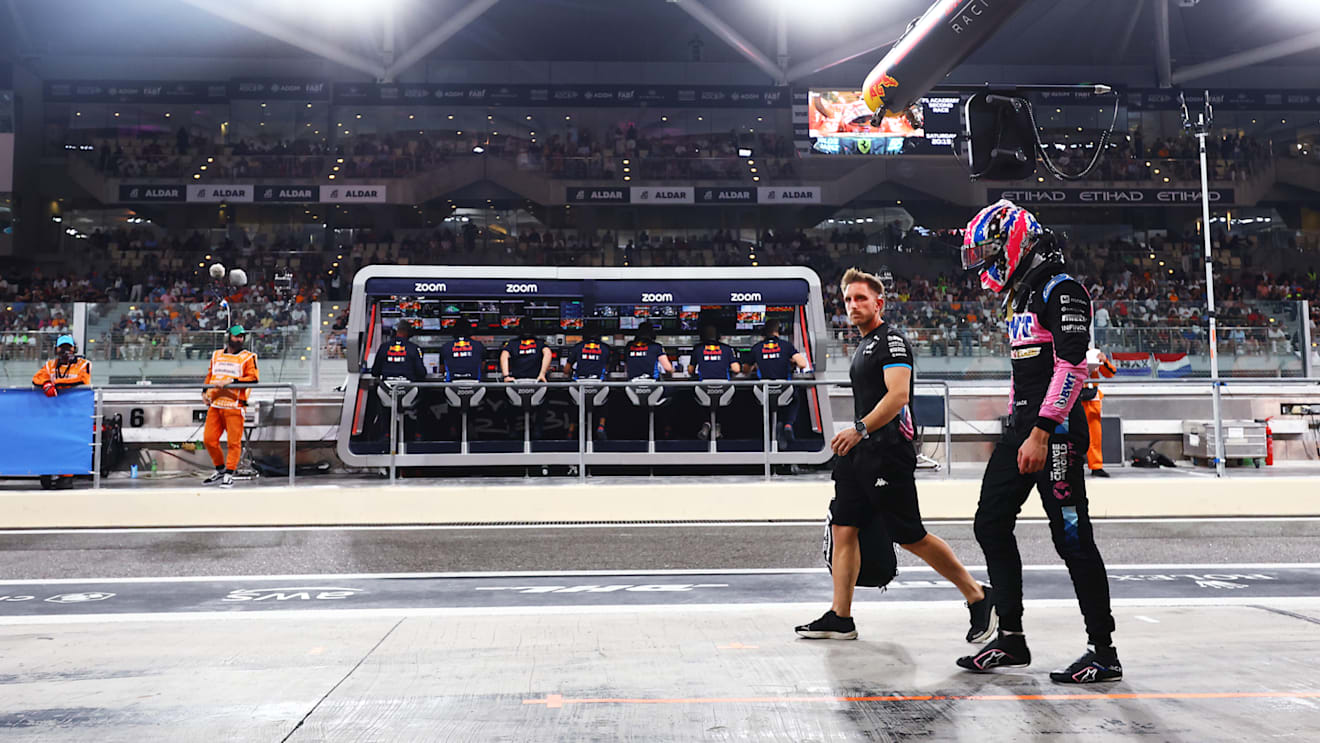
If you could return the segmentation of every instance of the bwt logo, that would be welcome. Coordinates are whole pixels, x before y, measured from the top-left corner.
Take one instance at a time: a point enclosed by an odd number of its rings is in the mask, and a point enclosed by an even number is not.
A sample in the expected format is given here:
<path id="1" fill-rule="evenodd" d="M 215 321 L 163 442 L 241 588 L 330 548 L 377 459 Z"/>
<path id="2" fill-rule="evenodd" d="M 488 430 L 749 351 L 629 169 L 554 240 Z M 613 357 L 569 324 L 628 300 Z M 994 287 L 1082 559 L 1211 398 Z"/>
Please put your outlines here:
<path id="1" fill-rule="evenodd" d="M 416 282 L 414 285 L 414 291 L 419 292 L 443 292 L 447 291 L 447 287 L 445 283 L 439 282 L 430 283 L 426 282 Z"/>
<path id="2" fill-rule="evenodd" d="M 730 297 L 730 302 L 739 302 L 762 301 L 762 294 L 759 292 L 731 292 Z"/>
<path id="3" fill-rule="evenodd" d="M 671 293 L 652 293 L 642 292 L 640 301 L 645 302 L 674 302 L 674 295 Z"/>
<path id="4" fill-rule="evenodd" d="M 1009 321 L 1009 333 L 1011 341 L 1026 340 L 1034 337 L 1036 318 L 1034 314 L 1022 314 L 1011 317 Z"/>
<path id="5" fill-rule="evenodd" d="M 506 293 L 537 293 L 539 290 L 537 284 L 531 283 L 506 283 Z"/>

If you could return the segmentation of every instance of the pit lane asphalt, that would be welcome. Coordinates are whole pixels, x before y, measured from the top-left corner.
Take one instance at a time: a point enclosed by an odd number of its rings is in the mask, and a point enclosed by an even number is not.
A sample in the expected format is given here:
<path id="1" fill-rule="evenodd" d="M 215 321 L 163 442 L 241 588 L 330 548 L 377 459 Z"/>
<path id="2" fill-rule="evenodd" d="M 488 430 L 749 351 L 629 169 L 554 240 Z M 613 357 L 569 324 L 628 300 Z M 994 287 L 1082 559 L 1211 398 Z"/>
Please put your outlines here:
<path id="1" fill-rule="evenodd" d="M 334 527 L 235 529 L 0 531 L 0 580 L 238 575 L 348 574 L 358 573 L 693 569 L 698 570 L 820 568 L 823 524 L 738 523 L 734 524 L 476 527 Z M 1107 563 L 1115 565 L 1266 563 L 1306 563 L 1320 555 L 1320 519 L 1313 518 L 1246 519 L 1096 520 L 1095 536 Z M 1046 522 L 1023 520 L 1016 531 L 1025 564 L 1058 564 Z M 965 565 L 984 565 L 984 558 L 967 521 L 927 523 L 928 530 L 948 541 Z M 900 566 L 921 565 L 915 557 L 898 549 Z"/>

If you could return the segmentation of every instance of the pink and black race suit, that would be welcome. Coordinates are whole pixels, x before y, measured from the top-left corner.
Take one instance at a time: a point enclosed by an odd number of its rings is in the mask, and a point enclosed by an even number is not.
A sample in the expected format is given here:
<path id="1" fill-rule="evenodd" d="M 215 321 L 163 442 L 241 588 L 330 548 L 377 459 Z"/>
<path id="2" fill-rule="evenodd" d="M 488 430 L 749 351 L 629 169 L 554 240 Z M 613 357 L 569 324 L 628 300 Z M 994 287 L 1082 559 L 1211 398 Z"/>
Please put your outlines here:
<path id="1" fill-rule="evenodd" d="M 1011 351 L 1012 381 L 1011 413 L 1013 436 L 1024 437 L 1036 426 L 1052 434 L 1086 435 L 1084 412 L 1076 404 L 1087 376 L 1086 357 L 1090 337 L 1091 307 L 1089 294 L 1078 281 L 1063 273 L 1061 264 L 1047 264 L 1032 270 L 1015 289 L 1008 326 Z"/>

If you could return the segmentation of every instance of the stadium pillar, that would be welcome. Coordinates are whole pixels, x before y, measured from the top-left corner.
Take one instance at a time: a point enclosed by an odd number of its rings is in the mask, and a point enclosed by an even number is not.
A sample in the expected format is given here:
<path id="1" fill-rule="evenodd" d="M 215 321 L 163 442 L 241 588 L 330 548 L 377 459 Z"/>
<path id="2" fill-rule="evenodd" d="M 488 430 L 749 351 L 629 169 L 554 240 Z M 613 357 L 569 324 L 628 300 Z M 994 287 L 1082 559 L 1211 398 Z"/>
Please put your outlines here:
<path id="1" fill-rule="evenodd" d="M 1301 300 L 1300 305 L 1300 316 L 1299 314 L 1301 347 L 1303 366 L 1303 377 L 1310 378 L 1314 375 L 1313 360 L 1315 352 L 1312 346 L 1313 341 L 1311 332 L 1310 313 L 1310 300 Z"/>
<path id="2" fill-rule="evenodd" d="M 1169 34 L 1169 0 L 1154 0 L 1154 11 L 1155 21 L 1154 25 L 1156 52 L 1156 69 L 1158 88 L 1168 88 L 1172 86 L 1170 45 Z"/>
<path id="3" fill-rule="evenodd" d="M 36 74 L 21 64 L 15 63 L 12 67 L 12 88 L 14 92 L 14 143 L 12 185 L 14 219 L 12 240 L 13 256 L 49 255 L 58 248 L 61 232 L 51 228 L 61 226 L 52 224 L 47 208 L 50 198 L 40 192 L 40 162 L 43 145 L 43 84 Z"/>

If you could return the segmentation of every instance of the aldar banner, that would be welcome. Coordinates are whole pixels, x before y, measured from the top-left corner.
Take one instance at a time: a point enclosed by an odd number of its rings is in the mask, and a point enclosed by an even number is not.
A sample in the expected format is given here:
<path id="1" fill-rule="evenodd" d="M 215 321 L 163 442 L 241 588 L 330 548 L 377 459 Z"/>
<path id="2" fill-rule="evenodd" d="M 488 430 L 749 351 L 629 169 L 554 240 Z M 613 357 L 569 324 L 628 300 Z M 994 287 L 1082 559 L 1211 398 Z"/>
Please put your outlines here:
<path id="1" fill-rule="evenodd" d="M 694 187 L 688 186 L 638 187 L 634 186 L 631 190 L 631 203 L 643 205 L 689 205 L 694 203 Z"/>
<path id="2" fill-rule="evenodd" d="M 821 187 L 787 186 L 789 187 L 759 187 L 758 194 L 760 203 L 765 204 L 787 203 L 792 204 L 821 204 Z"/>
<path id="3" fill-rule="evenodd" d="M 254 201 L 253 193 L 254 187 L 250 184 L 241 185 L 225 184 L 196 184 L 188 186 L 186 201 L 196 203 L 250 203 Z"/>
<path id="4" fill-rule="evenodd" d="M 353 185 L 320 186 L 319 201 L 327 203 L 386 203 L 386 185 L 358 185 Z"/>
<path id="5" fill-rule="evenodd" d="M 313 203 L 319 200 L 320 190 L 318 186 L 292 184 L 272 185 L 257 185 L 254 197 L 254 201 L 265 203 L 279 202 L 292 203 Z"/>
<path id="6" fill-rule="evenodd" d="M 118 202 L 181 202 L 185 200 L 185 189 L 183 185 L 138 184 L 121 184 L 119 187 Z"/>

